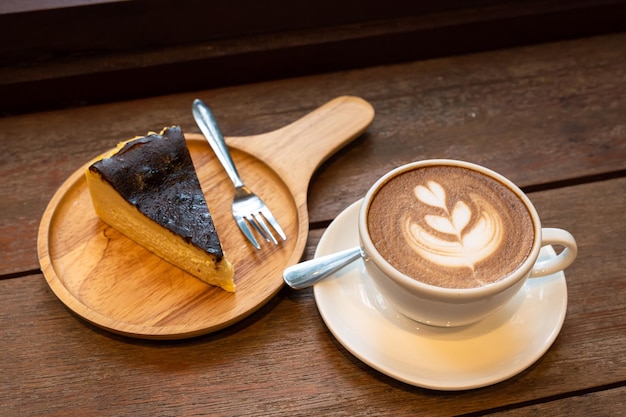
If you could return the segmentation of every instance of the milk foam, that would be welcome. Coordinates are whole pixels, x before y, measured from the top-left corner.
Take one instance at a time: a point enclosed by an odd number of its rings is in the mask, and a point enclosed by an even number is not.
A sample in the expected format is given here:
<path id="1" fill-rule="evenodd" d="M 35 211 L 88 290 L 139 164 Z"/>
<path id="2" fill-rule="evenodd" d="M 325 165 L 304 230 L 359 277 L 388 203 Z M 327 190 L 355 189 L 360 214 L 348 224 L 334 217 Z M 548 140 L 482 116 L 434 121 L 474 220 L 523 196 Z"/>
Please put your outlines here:
<path id="1" fill-rule="evenodd" d="M 414 221 L 408 215 L 404 220 L 402 230 L 404 238 L 413 251 L 422 257 L 438 265 L 450 267 L 467 267 L 474 270 L 476 264 L 494 255 L 500 248 L 504 234 L 504 227 L 502 219 L 488 201 L 475 194 L 469 194 L 474 210 L 463 201 L 457 201 L 452 209 L 448 206 L 446 189 L 436 181 L 429 181 L 426 185 L 418 185 L 414 191 L 415 197 L 420 201 L 428 206 L 443 209 L 445 215 L 431 214 L 424 210 L 423 216 L 425 227 Z"/>

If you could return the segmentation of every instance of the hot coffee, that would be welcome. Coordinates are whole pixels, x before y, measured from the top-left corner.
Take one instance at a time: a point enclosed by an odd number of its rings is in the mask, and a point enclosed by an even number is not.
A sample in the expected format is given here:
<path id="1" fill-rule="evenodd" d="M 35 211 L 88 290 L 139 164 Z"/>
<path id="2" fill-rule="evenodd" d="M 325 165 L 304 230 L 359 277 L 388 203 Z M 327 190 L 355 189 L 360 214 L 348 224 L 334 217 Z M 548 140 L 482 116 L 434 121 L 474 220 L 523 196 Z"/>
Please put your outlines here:
<path id="1" fill-rule="evenodd" d="M 390 179 L 380 187 L 372 199 L 367 216 L 367 225 L 371 239 L 376 249 L 394 268 L 421 282 L 445 288 L 474 288 L 492 283 L 505 277 L 517 270 L 530 254 L 535 239 L 533 218 L 525 204 L 513 190 L 498 180 L 482 173 L 468 168 L 450 165 L 430 165 L 402 172 Z"/>

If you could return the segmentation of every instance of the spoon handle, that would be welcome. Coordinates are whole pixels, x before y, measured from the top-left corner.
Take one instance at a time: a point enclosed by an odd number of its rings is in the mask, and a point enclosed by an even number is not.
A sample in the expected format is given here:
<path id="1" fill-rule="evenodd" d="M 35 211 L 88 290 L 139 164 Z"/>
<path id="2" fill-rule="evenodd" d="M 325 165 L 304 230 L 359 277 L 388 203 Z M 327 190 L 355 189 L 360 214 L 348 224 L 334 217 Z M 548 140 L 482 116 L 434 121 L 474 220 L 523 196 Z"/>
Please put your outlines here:
<path id="1" fill-rule="evenodd" d="M 355 247 L 350 249 L 317 258 L 294 265 L 284 270 L 283 277 L 286 284 L 295 289 L 302 289 L 313 285 L 324 278 L 342 268 L 357 259 L 361 257 L 361 252 L 360 247 Z"/>

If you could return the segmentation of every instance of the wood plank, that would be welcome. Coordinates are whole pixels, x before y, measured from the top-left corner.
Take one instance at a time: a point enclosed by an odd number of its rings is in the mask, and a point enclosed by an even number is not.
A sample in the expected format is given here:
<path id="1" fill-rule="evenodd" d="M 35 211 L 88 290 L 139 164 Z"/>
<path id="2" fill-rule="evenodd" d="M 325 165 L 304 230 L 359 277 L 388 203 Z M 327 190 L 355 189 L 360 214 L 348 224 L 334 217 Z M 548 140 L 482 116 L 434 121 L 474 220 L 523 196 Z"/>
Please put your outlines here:
<path id="1" fill-rule="evenodd" d="M 512 410 L 495 414 L 500 417 L 519 417 L 532 415 L 555 416 L 624 416 L 626 408 L 626 387 L 620 387 L 603 391 L 587 393 L 562 399 L 553 400 L 548 402 L 524 407 Z"/>
<path id="2" fill-rule="evenodd" d="M 181 124 L 185 132 L 200 132 L 192 119 L 190 108 L 194 98 L 201 97 L 212 107 L 226 136 L 244 136 L 268 132 L 292 122 L 332 98 L 345 94 L 361 96 L 372 103 L 377 113 L 373 124 L 364 135 L 324 164 L 314 177 L 309 192 L 310 220 L 314 223 L 327 221 L 364 194 L 375 179 L 393 167 L 418 159 L 437 157 L 464 159 L 483 164 L 504 174 L 523 187 L 563 180 L 623 171 L 626 167 L 626 98 L 622 93 L 626 87 L 626 34 L 590 39 L 343 72 L 103 105 L 18 116 L 0 119 L 0 128 L 3 151 L 0 155 L 0 248 L 0 275 L 38 269 L 35 247 L 38 223 L 47 203 L 64 180 L 84 163 L 122 140 L 170 125 Z"/>
<path id="3" fill-rule="evenodd" d="M 465 392 L 441 393 L 408 386 L 374 371 L 347 352 L 329 333 L 318 315 L 311 290 L 293 291 L 285 288 L 265 307 L 243 321 L 220 332 L 190 340 L 174 342 L 156 342 L 129 340 L 102 332 L 73 317 L 51 293 L 40 274 L 0 281 L 0 348 L 3 353 L 3 371 L 0 375 L 0 414 L 4 416 L 98 414 L 148 416 L 199 414 L 250 416 L 279 415 L 343 415 L 364 416 L 455 415 L 489 409 L 504 410 L 566 397 L 571 393 L 591 392 L 598 387 L 623 384 L 626 379 L 626 280 L 623 272 L 623 246 L 626 179 L 622 178 L 530 194 L 546 225 L 567 228 L 579 242 L 579 258 L 566 272 L 569 296 L 569 307 L 564 327 L 552 348 L 534 365 L 514 378 L 491 387 Z M 568 408 L 546 408 L 550 410 L 569 410 L 569 415 L 587 415 L 585 411 L 594 410 L 603 415 L 612 415 L 613 405 L 583 395 L 573 399 Z M 309 238 L 307 258 L 316 245 L 321 229 L 313 232 Z"/>
<path id="4" fill-rule="evenodd" d="M 626 39 L 621 37 L 599 38 L 589 42 L 563 43 L 415 63 L 408 65 L 379 67 L 367 71 L 379 82 L 360 86 L 373 101 L 377 114 L 375 122 L 362 139 L 335 157 L 321 170 L 310 190 L 311 219 L 320 219 L 337 213 L 331 202 L 341 201 L 347 207 L 347 196 L 363 195 L 376 178 L 397 166 L 416 160 L 441 157 L 466 160 L 487 166 L 503 174 L 522 187 L 614 171 L 623 171 L 626 166 L 626 127 L 623 116 L 626 112 L 626 73 L 622 62 L 626 62 L 626 54 L 618 51 Z M 605 51 L 598 54 L 589 49 L 594 58 L 586 60 L 584 51 L 593 44 Z M 347 75 L 337 74 L 332 85 L 347 80 Z M 603 42 L 617 41 L 612 48 Z"/>

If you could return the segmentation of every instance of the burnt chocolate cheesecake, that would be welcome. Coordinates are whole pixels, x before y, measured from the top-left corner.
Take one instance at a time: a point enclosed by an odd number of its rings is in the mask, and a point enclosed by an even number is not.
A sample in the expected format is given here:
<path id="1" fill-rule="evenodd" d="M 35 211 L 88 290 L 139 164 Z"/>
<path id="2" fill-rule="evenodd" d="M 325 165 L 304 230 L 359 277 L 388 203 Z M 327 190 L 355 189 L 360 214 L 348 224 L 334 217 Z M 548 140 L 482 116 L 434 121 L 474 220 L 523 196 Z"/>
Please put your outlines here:
<path id="1" fill-rule="evenodd" d="M 120 143 L 116 149 L 100 157 L 87 168 L 86 175 L 92 201 L 97 215 L 106 223 L 151 252 L 205 282 L 231 292 L 235 291 L 233 266 L 225 256 L 181 129 L 175 126 L 163 129 L 160 134 L 152 133 Z"/>

